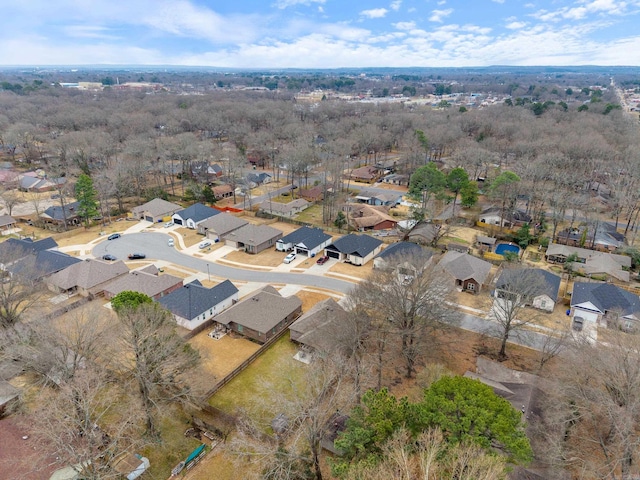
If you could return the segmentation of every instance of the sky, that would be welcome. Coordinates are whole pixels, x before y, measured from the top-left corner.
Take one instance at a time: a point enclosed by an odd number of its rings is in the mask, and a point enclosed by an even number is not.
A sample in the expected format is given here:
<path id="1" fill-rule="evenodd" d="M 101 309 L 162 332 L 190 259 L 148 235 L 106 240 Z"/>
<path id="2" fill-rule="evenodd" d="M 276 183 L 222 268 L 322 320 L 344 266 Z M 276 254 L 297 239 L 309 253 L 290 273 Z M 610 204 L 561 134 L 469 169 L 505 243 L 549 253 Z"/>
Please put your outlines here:
<path id="1" fill-rule="evenodd" d="M 631 65 L 640 66 L 640 0 L 140 0 L 0 0 L 3 22 L 0 31 L 0 65 L 157 65 L 202 66 L 257 69 L 274 68 L 453 67 L 503 65 Z"/>

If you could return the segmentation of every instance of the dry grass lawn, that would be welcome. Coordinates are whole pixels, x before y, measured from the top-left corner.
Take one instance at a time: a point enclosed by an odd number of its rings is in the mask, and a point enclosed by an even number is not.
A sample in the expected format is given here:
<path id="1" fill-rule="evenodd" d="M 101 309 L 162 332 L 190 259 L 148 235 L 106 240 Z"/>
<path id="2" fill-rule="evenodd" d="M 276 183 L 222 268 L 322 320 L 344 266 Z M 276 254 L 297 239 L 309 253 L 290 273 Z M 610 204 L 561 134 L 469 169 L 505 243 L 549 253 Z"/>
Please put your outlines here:
<path id="1" fill-rule="evenodd" d="M 204 238 L 204 236 L 197 233 L 197 230 L 194 230 L 186 228 L 178 227 L 173 232 L 174 234 L 182 236 L 185 246 L 188 247 L 195 245 L 201 242 Z M 176 247 L 180 246 L 176 242 Z"/>
<path id="2" fill-rule="evenodd" d="M 250 254 L 243 251 L 234 251 L 224 256 L 223 259 L 248 265 L 271 267 L 275 267 L 283 263 L 283 261 L 287 253 L 278 251 L 273 248 L 269 248 L 257 254 Z"/>
<path id="3" fill-rule="evenodd" d="M 302 313 L 306 312 L 318 302 L 330 297 L 330 295 L 325 294 L 317 292 L 304 290 L 301 290 L 295 295 L 299 297 L 302 302 Z"/>
<path id="4" fill-rule="evenodd" d="M 332 266 L 329 271 L 335 273 L 346 275 L 362 279 L 366 279 L 373 271 L 373 261 L 369 261 L 366 265 L 361 266 L 357 266 L 349 264 L 343 262 L 339 262 Z"/>

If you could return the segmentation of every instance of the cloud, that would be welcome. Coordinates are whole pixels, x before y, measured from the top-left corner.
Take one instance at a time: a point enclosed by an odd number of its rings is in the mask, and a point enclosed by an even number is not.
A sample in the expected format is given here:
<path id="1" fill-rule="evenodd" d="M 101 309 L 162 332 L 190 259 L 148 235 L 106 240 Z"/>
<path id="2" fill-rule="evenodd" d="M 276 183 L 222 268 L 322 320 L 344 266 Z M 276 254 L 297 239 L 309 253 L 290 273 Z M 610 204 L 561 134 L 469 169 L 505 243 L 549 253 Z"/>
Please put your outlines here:
<path id="1" fill-rule="evenodd" d="M 114 40 L 120 37 L 107 33 L 111 30 L 106 27 L 94 25 L 70 25 L 62 28 L 65 35 L 69 37 L 80 38 L 92 38 L 108 40 Z"/>
<path id="2" fill-rule="evenodd" d="M 410 30 L 415 29 L 416 25 L 415 22 L 411 21 L 406 21 L 408 22 L 399 22 L 391 24 L 397 29 L 400 30 Z"/>
<path id="3" fill-rule="evenodd" d="M 385 17 L 388 12 L 389 11 L 385 8 L 376 8 L 378 9 L 374 9 L 364 10 L 360 12 L 360 15 L 371 19 L 376 18 L 381 18 Z"/>
<path id="4" fill-rule="evenodd" d="M 442 23 L 444 20 L 444 18 L 452 14 L 454 10 L 452 9 L 446 9 L 444 10 L 433 10 L 431 13 L 433 14 L 429 18 L 430 21 L 435 22 Z"/>
<path id="5" fill-rule="evenodd" d="M 494 2 L 500 4 L 504 4 L 505 2 L 505 0 L 491 0 Z"/>
<path id="6" fill-rule="evenodd" d="M 513 21 L 507 24 L 506 23 L 505 28 L 513 30 L 515 30 L 524 28 L 527 24 L 526 22 L 517 21 Z"/>
<path id="7" fill-rule="evenodd" d="M 278 0 L 271 5 L 279 9 L 284 9 L 293 6 L 300 5 L 309 6 L 314 3 L 324 4 L 326 0 Z"/>
<path id="8" fill-rule="evenodd" d="M 402 0 L 395 0 L 391 2 L 390 7 L 392 10 L 397 11 L 400 9 L 402 2 Z"/>

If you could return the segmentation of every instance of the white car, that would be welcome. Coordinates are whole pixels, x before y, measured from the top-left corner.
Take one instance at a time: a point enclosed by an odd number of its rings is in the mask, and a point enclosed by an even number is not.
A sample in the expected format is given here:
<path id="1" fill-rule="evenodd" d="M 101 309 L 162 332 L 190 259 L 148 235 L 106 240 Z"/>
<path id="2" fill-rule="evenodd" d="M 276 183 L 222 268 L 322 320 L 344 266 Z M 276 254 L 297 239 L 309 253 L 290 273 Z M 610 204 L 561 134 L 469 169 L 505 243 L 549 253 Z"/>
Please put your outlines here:
<path id="1" fill-rule="evenodd" d="M 164 228 L 168 228 L 174 225 L 174 222 L 173 221 L 169 221 L 164 224 Z"/>
<path id="2" fill-rule="evenodd" d="M 175 244 L 174 239 L 169 239 L 167 243 L 168 246 L 170 247 L 174 247 Z"/>
<path id="3" fill-rule="evenodd" d="M 294 252 L 290 252 L 284 259 L 284 263 L 287 264 L 291 263 L 296 257 L 296 253 Z"/>
<path id="4" fill-rule="evenodd" d="M 212 245 L 211 241 L 207 240 L 203 240 L 205 241 L 200 242 L 199 247 L 199 249 L 203 249 L 208 247 Z"/>

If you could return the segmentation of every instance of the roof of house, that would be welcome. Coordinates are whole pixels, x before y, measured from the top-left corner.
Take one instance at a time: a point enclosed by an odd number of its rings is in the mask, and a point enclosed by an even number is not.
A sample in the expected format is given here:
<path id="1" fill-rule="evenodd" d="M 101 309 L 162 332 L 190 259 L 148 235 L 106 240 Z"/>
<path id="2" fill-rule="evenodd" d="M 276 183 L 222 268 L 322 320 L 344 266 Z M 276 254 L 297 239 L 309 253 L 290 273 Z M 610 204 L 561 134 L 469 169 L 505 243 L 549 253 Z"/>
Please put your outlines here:
<path id="1" fill-rule="evenodd" d="M 204 287 L 198 281 L 192 282 L 160 298 L 158 301 L 161 304 L 175 315 L 188 320 L 195 318 L 232 296 L 238 293 L 238 288 L 228 279 L 213 287 L 209 288 Z"/>
<path id="2" fill-rule="evenodd" d="M 249 223 L 247 220 L 235 216 L 226 212 L 221 212 L 219 214 L 209 218 L 202 222 L 199 226 L 200 227 L 206 230 L 210 230 L 219 235 L 224 235 L 227 233 L 237 229 Z"/>
<path id="3" fill-rule="evenodd" d="M 497 240 L 495 237 L 491 237 L 487 236 L 477 235 L 476 239 L 478 243 L 484 244 L 487 245 L 493 245 L 495 244 Z"/>
<path id="4" fill-rule="evenodd" d="M 297 209 L 303 209 L 309 206 L 310 204 L 307 200 L 300 198 L 287 203 L 284 203 L 269 201 L 264 202 L 259 205 L 259 208 L 264 211 L 278 213 L 289 213 Z"/>
<path id="5" fill-rule="evenodd" d="M 354 169 L 351 173 L 351 177 L 373 179 L 379 174 L 376 168 L 372 166 L 364 166 Z"/>
<path id="6" fill-rule="evenodd" d="M 323 187 L 317 186 L 316 186 L 306 189 L 301 189 L 299 190 L 299 194 L 301 197 L 312 198 L 312 199 L 317 198 L 321 198 L 324 194 L 324 192 Z"/>
<path id="7" fill-rule="evenodd" d="M 138 270 L 135 270 L 110 282 L 105 286 L 105 290 L 111 294 L 115 295 L 123 291 L 136 291 L 147 295 L 153 297 L 168 289 L 182 283 L 182 279 L 178 277 L 169 274 L 155 275 Z"/>
<path id="8" fill-rule="evenodd" d="M 325 233 L 322 229 L 303 226 L 278 240 L 278 243 L 288 244 L 290 243 L 294 245 L 303 244 L 304 247 L 308 249 L 312 249 L 322 244 L 332 237 L 330 235 Z"/>
<path id="9" fill-rule="evenodd" d="M 251 172 L 246 175 L 247 180 L 251 182 L 257 183 L 259 184 L 264 182 L 267 178 L 271 178 L 271 174 L 265 173 L 266 172 L 256 173 Z"/>
<path id="10" fill-rule="evenodd" d="M 400 202 L 402 198 L 403 194 L 401 193 L 389 191 L 378 191 L 362 189 L 355 198 L 359 199 L 366 200 L 373 198 L 377 199 L 385 203 Z"/>
<path id="11" fill-rule="evenodd" d="M 3 227 L 11 225 L 16 223 L 15 219 L 9 215 L 0 215 L 0 227 Z"/>
<path id="12" fill-rule="evenodd" d="M 88 289 L 128 273 L 129 269 L 124 262 L 120 261 L 109 263 L 93 259 L 86 259 L 86 260 L 76 263 L 56 273 L 49 278 L 47 282 L 61 289 L 66 290 L 76 287 Z"/>
<path id="13" fill-rule="evenodd" d="M 502 271 L 496 282 L 496 289 L 500 289 L 509 286 L 512 281 L 520 279 L 525 275 L 527 276 L 527 281 L 534 282 L 541 281 L 541 289 L 540 294 L 545 294 L 555 301 L 558 297 L 561 281 L 560 277 L 546 270 L 538 269 L 515 268 L 513 269 L 506 269 Z"/>
<path id="14" fill-rule="evenodd" d="M 409 232 L 409 239 L 416 238 L 422 239 L 426 243 L 431 244 L 436 237 L 441 227 L 440 225 L 431 223 L 422 223 Z"/>
<path id="15" fill-rule="evenodd" d="M 366 235 L 349 234 L 340 238 L 327 248 L 344 254 L 365 257 L 371 253 L 382 244 L 382 241 L 376 238 Z"/>
<path id="16" fill-rule="evenodd" d="M 336 302 L 332 298 L 328 298 L 317 303 L 310 309 L 302 315 L 289 327 L 290 331 L 295 332 L 299 334 L 297 341 L 305 345 L 312 347 L 317 350 L 327 351 L 334 347 L 338 338 L 340 337 L 340 331 L 347 320 L 347 312 Z"/>
<path id="17" fill-rule="evenodd" d="M 71 256 L 65 253 L 53 250 L 42 250 L 36 253 L 33 253 L 21 259 L 9 268 L 12 273 L 17 274 L 25 275 L 29 278 L 36 279 L 44 277 L 60 271 L 74 264 L 83 261 L 78 258 Z"/>
<path id="18" fill-rule="evenodd" d="M 472 279 L 480 283 L 484 283 L 492 267 L 491 263 L 485 261 L 472 256 L 468 254 L 454 251 L 448 251 L 441 259 L 439 263 L 441 267 L 457 280 L 463 280 Z"/>
<path id="19" fill-rule="evenodd" d="M 547 248 L 546 256 L 563 256 L 567 258 L 575 253 L 580 259 L 584 259 L 584 263 L 576 263 L 575 266 L 583 269 L 585 274 L 606 274 L 622 281 L 629 282 L 630 276 L 628 269 L 631 267 L 631 258 L 625 255 L 621 255 L 558 244 L 553 243 Z"/>
<path id="20" fill-rule="evenodd" d="M 152 216 L 157 217 L 171 214 L 178 211 L 182 209 L 182 206 L 167 201 L 160 198 L 156 198 L 148 202 L 139 206 L 133 208 L 132 211 L 135 214 L 145 212 L 149 212 Z"/>
<path id="21" fill-rule="evenodd" d="M 515 209 L 510 211 L 505 209 L 504 215 L 504 219 L 509 221 L 513 221 L 530 222 L 532 219 L 532 217 L 524 211 L 519 209 Z M 502 215 L 502 208 L 495 206 L 490 206 L 482 211 L 478 217 L 481 218 L 487 216 L 491 216 L 495 215 L 499 217 Z"/>
<path id="22" fill-rule="evenodd" d="M 212 192 L 213 190 L 214 195 L 222 195 L 233 192 L 233 188 L 231 185 L 225 184 L 226 185 L 221 185 L 212 187 Z"/>
<path id="23" fill-rule="evenodd" d="M 385 222 L 390 222 L 395 225 L 398 221 L 387 213 L 387 207 L 382 206 L 360 205 L 352 209 L 352 213 L 351 220 L 355 223 L 358 228 L 367 228 L 375 226 Z"/>
<path id="24" fill-rule="evenodd" d="M 301 308 L 302 303 L 298 296 L 282 297 L 276 289 L 271 286 L 266 286 L 250 295 L 232 307 L 223 312 L 216 317 L 216 321 L 222 324 L 227 325 L 232 322 L 263 334 L 272 329 L 285 318 L 297 310 Z"/>
<path id="25" fill-rule="evenodd" d="M 16 260 L 25 256 L 31 253 L 36 253 L 43 250 L 47 250 L 58 247 L 57 242 L 51 237 L 47 237 L 35 242 L 29 238 L 22 239 L 10 238 L 0 244 L 0 259 L 5 259 Z M 5 260 L 3 263 L 7 263 Z"/>
<path id="26" fill-rule="evenodd" d="M 46 209 L 41 215 L 43 217 L 49 218 L 53 220 L 63 221 L 66 215 L 67 220 L 78 216 L 79 202 L 72 202 L 64 205 L 64 215 L 62 206 L 52 206 Z"/>
<path id="27" fill-rule="evenodd" d="M 375 258 L 386 259 L 393 257 L 399 258 L 408 257 L 415 255 L 419 255 L 423 253 L 423 249 L 417 244 L 412 242 L 398 242 L 388 246 L 378 254 Z"/>
<path id="28" fill-rule="evenodd" d="M 220 211 L 207 206 L 200 203 L 197 203 L 185 209 L 179 211 L 174 214 L 179 216 L 185 220 L 190 219 L 197 223 L 220 213 Z"/>
<path id="29" fill-rule="evenodd" d="M 626 316 L 640 312 L 640 298 L 634 294 L 609 283 L 574 282 L 573 291 L 571 297 L 571 307 L 589 302 L 595 306 L 602 314 L 613 310 L 620 310 L 624 316 Z"/>
<path id="30" fill-rule="evenodd" d="M 281 231 L 270 226 L 266 225 L 255 225 L 249 223 L 228 234 L 226 239 L 251 245 L 259 245 L 271 239 L 278 238 L 282 235 Z"/>

